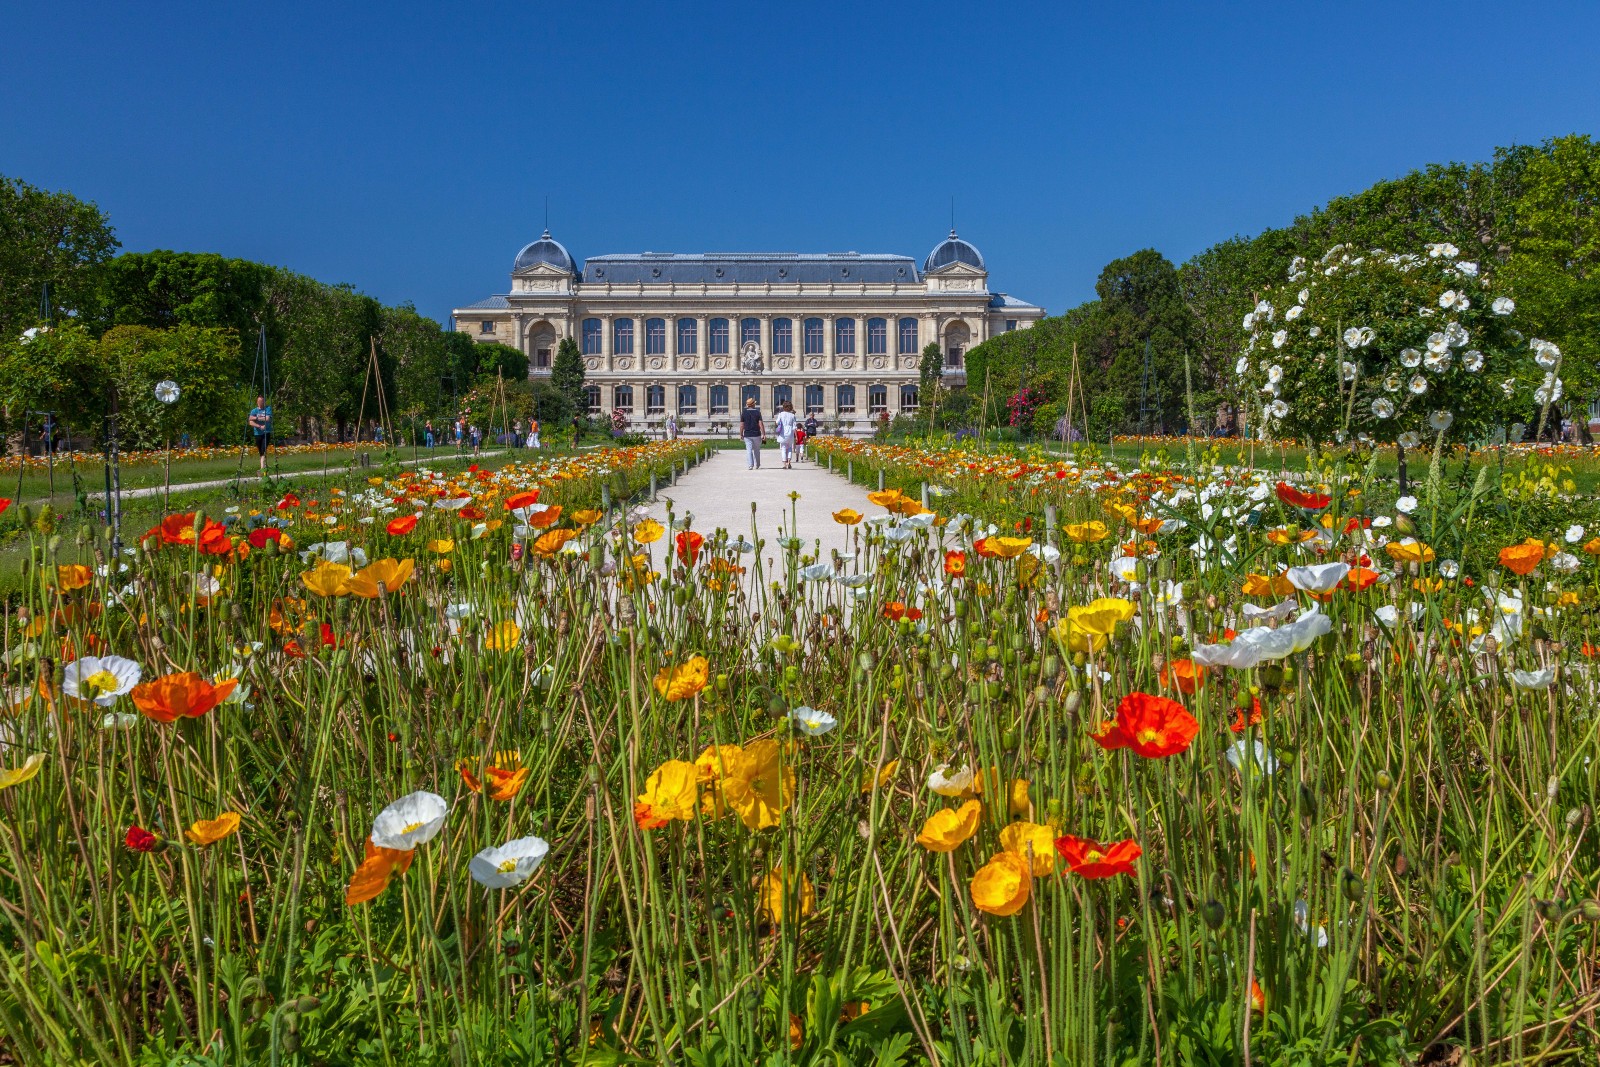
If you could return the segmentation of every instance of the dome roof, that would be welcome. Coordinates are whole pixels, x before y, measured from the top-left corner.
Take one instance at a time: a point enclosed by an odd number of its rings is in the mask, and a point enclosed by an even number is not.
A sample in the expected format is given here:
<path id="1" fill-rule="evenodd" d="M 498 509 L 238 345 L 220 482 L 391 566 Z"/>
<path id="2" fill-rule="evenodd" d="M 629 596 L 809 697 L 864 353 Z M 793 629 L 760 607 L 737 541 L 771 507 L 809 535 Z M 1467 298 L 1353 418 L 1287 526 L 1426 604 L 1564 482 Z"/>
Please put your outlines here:
<path id="1" fill-rule="evenodd" d="M 974 245 L 957 237 L 956 231 L 952 228 L 948 237 L 933 249 L 925 260 L 923 267 L 924 272 L 929 272 L 956 262 L 964 263 L 981 270 L 986 270 L 982 255 Z"/>
<path id="2" fill-rule="evenodd" d="M 573 259 L 561 243 L 553 239 L 549 231 L 545 230 L 539 240 L 525 246 L 516 257 L 513 267 L 514 273 L 541 264 L 548 264 L 565 273 L 576 274 L 576 267 Z"/>

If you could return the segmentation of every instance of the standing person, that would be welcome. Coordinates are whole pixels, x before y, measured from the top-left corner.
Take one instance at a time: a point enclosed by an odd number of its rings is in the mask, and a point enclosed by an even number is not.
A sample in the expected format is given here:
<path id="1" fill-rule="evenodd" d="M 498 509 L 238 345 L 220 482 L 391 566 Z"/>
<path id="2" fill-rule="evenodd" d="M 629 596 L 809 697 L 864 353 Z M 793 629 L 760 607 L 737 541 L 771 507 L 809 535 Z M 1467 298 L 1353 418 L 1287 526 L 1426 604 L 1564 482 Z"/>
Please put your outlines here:
<path id="1" fill-rule="evenodd" d="M 807 437 L 812 438 L 816 437 L 820 431 L 820 425 L 815 413 L 810 413 L 807 417 L 804 423 L 804 427 Z"/>
<path id="2" fill-rule="evenodd" d="M 675 414 L 669 413 L 666 420 L 665 428 L 666 438 L 669 442 L 677 440 L 678 434 L 678 426 Z"/>
<path id="3" fill-rule="evenodd" d="M 426 421 L 424 430 L 426 447 L 432 450 L 435 446 L 435 432 L 430 419 Z"/>
<path id="4" fill-rule="evenodd" d="M 465 440 L 465 421 L 464 417 L 458 417 L 455 423 L 454 432 L 455 441 L 458 451 L 462 450 Z"/>
<path id="5" fill-rule="evenodd" d="M 584 421 L 582 414 L 575 413 L 572 420 L 573 430 L 573 444 L 574 448 L 578 447 L 581 437 Z"/>
<path id="6" fill-rule="evenodd" d="M 758 407 L 756 399 L 752 397 L 746 400 L 744 409 L 741 413 L 741 434 L 745 444 L 747 453 L 747 470 L 760 469 L 760 453 L 765 434 L 764 420 Z"/>
<path id="7" fill-rule="evenodd" d="M 538 450 L 542 447 L 540 439 L 541 428 L 541 424 L 537 417 L 530 418 L 527 440 L 527 446 L 532 449 Z"/>
<path id="8" fill-rule="evenodd" d="M 271 406 L 266 403 L 264 396 L 257 395 L 256 404 L 249 414 L 249 426 L 251 427 L 258 452 L 259 468 L 263 474 L 265 470 L 265 457 L 270 446 L 273 412 Z"/>
<path id="9" fill-rule="evenodd" d="M 513 421 L 510 438 L 505 443 L 510 446 L 519 446 L 524 444 L 524 436 L 522 430 L 522 422 L 519 417 Z"/>
<path id="10" fill-rule="evenodd" d="M 792 469 L 792 462 L 794 455 L 797 418 L 790 403 L 785 401 L 776 417 L 776 436 L 781 449 L 784 469 Z"/>
<path id="11" fill-rule="evenodd" d="M 808 439 L 809 435 L 803 424 L 795 426 L 795 452 L 796 462 L 803 462 L 804 458 L 805 445 Z"/>

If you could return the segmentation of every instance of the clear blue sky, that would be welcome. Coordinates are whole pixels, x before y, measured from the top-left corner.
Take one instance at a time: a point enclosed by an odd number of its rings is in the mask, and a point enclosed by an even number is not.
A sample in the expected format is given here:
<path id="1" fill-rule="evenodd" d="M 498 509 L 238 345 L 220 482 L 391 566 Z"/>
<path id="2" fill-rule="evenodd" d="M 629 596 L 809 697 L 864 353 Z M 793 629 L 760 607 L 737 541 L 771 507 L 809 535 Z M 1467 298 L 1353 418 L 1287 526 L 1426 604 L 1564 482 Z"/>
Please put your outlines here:
<path id="1" fill-rule="evenodd" d="M 624 251 L 853 250 L 924 255 L 949 227 L 952 195 L 959 228 L 989 259 L 992 286 L 1058 311 L 1086 299 L 1107 260 L 1149 246 L 1179 261 L 1219 239 L 1284 223 L 1314 205 L 1432 161 L 1487 159 L 1495 146 L 1600 129 L 1600 4 L 1290 4 L 662 3 L 306 4 L 9 4 L 0 16 L 0 172 L 99 202 L 127 249 L 206 250 L 278 264 L 435 315 L 505 289 L 513 254 L 541 231 L 548 194 L 551 228 L 577 257 Z"/>

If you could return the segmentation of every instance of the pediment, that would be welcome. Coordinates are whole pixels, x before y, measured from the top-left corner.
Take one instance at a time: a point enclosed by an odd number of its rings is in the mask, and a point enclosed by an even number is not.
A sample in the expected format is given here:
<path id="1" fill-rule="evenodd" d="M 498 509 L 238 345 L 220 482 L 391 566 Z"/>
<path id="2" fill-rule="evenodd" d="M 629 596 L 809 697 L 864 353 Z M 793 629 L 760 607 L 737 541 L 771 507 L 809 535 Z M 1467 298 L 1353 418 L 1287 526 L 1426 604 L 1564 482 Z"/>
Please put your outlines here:
<path id="1" fill-rule="evenodd" d="M 953 277 L 982 278 L 986 277 L 986 271 L 960 261 L 955 261 L 924 273 L 929 277 Z"/>
<path id="2" fill-rule="evenodd" d="M 537 263 L 526 268 L 513 272 L 513 277 L 528 278 L 555 278 L 559 279 L 572 277 L 569 273 L 547 263 Z"/>

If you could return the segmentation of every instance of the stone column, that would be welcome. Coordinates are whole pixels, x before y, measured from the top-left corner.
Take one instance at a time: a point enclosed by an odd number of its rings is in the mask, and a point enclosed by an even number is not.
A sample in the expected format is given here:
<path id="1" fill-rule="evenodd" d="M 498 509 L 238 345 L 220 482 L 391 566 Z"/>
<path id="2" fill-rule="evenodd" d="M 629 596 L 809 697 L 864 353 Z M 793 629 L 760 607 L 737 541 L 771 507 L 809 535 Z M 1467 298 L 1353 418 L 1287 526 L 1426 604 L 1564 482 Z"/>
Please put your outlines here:
<path id="1" fill-rule="evenodd" d="M 837 369 L 837 355 L 835 347 L 835 317 L 831 315 L 824 315 L 823 320 L 824 337 L 823 342 L 823 349 L 824 369 L 831 371 Z"/>
<path id="2" fill-rule="evenodd" d="M 600 351 L 600 365 L 603 370 L 611 370 L 613 351 L 613 326 L 614 316 L 607 314 L 600 317 L 602 328 L 602 333 Z"/>
<path id="3" fill-rule="evenodd" d="M 696 348 L 697 366 L 702 367 L 709 366 L 710 349 L 709 316 L 699 314 L 696 318 Z"/>

